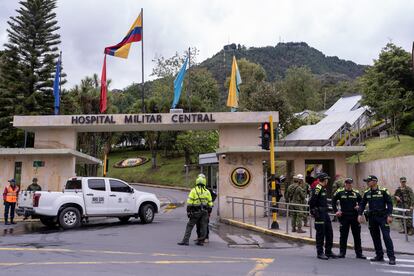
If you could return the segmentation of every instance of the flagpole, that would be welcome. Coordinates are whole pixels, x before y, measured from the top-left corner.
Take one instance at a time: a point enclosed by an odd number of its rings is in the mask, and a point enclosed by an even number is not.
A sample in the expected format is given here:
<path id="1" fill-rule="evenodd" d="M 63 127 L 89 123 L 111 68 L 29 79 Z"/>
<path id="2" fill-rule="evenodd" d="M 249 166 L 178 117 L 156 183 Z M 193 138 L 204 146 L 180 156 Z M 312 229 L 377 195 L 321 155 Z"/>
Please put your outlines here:
<path id="1" fill-rule="evenodd" d="M 190 73 L 191 59 L 191 49 L 189 46 L 188 51 L 188 92 L 187 94 L 189 107 L 189 111 L 191 114 L 191 92 L 190 88 L 191 80 L 190 76 L 191 72 Z"/>
<path id="2" fill-rule="evenodd" d="M 142 80 L 142 92 L 141 99 L 142 103 L 141 112 L 144 113 L 145 113 L 144 98 L 144 62 L 144 42 L 143 21 L 143 8 L 141 8 L 141 26 L 142 24 L 141 30 L 142 40 L 141 38 L 142 44 Z"/>

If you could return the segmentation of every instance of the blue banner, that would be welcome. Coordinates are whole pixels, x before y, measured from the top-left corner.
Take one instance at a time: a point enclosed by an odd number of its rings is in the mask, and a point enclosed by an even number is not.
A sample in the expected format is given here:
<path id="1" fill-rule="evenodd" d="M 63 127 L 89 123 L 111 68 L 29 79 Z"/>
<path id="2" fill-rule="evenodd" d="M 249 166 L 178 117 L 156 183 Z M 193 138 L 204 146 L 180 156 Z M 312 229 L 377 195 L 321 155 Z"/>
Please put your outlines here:
<path id="1" fill-rule="evenodd" d="M 175 108 L 179 100 L 183 83 L 184 78 L 186 71 L 188 61 L 188 57 L 187 57 L 175 80 L 174 81 L 174 97 L 172 105 L 172 109 L 176 109 Z"/>
<path id="2" fill-rule="evenodd" d="M 59 114 L 60 106 L 60 83 L 61 65 L 61 56 L 59 56 L 59 58 L 57 62 L 55 76 L 53 87 L 54 101 L 54 114 L 57 115 Z"/>

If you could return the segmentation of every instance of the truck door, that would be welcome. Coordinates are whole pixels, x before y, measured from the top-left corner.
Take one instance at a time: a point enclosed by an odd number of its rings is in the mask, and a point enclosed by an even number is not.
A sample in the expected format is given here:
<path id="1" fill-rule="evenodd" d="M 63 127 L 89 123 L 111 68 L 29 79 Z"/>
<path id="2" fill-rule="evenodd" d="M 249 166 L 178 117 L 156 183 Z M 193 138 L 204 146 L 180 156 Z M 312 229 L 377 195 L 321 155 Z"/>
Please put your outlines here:
<path id="1" fill-rule="evenodd" d="M 108 189 L 106 188 L 105 179 L 97 179 L 89 178 L 84 188 L 84 195 L 86 211 L 87 215 L 100 215 L 108 213 Z"/>
<path id="2" fill-rule="evenodd" d="M 138 210 L 135 210 L 135 195 L 131 187 L 125 183 L 115 179 L 109 179 L 110 188 L 109 197 L 109 201 L 108 205 L 110 210 L 109 213 L 114 214 L 130 214 L 137 213 Z"/>

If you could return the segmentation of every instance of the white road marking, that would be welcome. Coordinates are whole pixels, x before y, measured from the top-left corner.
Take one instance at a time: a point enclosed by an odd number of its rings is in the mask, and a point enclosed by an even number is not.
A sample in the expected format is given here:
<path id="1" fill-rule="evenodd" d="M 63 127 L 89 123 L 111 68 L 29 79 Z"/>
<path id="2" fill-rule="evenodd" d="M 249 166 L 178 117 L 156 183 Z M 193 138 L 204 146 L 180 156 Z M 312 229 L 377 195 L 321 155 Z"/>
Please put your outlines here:
<path id="1" fill-rule="evenodd" d="M 393 270 L 381 269 L 376 270 L 379 272 L 388 273 L 396 274 L 405 275 L 414 275 L 414 272 L 408 271 L 401 271 Z"/>

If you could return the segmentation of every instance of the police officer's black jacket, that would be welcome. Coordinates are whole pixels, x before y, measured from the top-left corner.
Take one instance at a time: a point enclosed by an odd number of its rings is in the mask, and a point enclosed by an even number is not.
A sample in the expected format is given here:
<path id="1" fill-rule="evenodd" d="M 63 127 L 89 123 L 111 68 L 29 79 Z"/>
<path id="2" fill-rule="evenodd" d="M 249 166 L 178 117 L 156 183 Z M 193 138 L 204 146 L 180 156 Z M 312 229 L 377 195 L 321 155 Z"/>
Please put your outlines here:
<path id="1" fill-rule="evenodd" d="M 392 214 L 393 206 L 391 197 L 387 189 L 379 186 L 375 190 L 369 189 L 364 192 L 360 206 L 359 211 L 360 216 L 364 212 L 366 204 L 369 203 L 369 212 L 374 215 L 386 215 L 388 216 Z"/>
<path id="2" fill-rule="evenodd" d="M 332 200 L 332 204 L 333 210 L 335 213 L 338 211 L 337 206 L 337 202 L 339 199 L 341 210 L 341 212 L 345 215 L 351 215 L 358 216 L 358 211 L 354 208 L 361 203 L 362 198 L 358 190 L 353 189 L 349 190 L 349 191 L 344 188 L 339 188 L 335 193 Z"/>
<path id="3" fill-rule="evenodd" d="M 316 208 L 321 212 L 328 212 L 327 195 L 326 189 L 321 185 L 319 183 L 312 192 L 311 195 L 309 202 L 310 209 L 312 210 Z"/>

